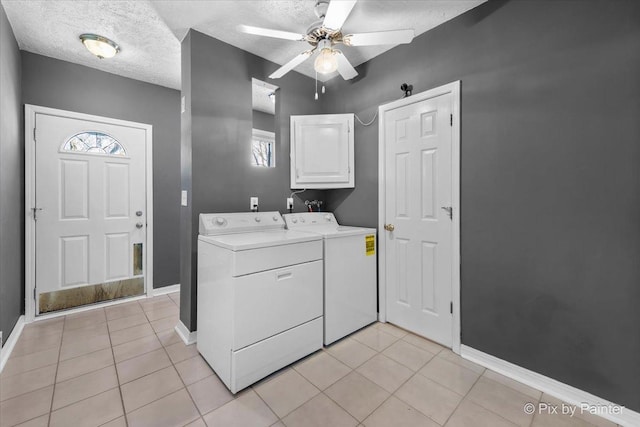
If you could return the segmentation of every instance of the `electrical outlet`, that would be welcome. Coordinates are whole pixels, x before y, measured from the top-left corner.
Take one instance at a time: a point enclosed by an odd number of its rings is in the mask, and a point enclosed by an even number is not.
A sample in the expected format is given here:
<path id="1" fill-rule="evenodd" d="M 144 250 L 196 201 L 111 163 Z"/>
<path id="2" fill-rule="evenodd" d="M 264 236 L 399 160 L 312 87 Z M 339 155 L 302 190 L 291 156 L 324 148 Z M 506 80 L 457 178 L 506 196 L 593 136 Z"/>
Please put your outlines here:
<path id="1" fill-rule="evenodd" d="M 286 202 L 287 208 L 287 209 L 292 211 L 294 202 L 293 203 L 293 198 L 287 198 Z"/>
<path id="2" fill-rule="evenodd" d="M 253 211 L 255 210 L 256 212 L 258 209 L 258 203 L 259 205 L 258 199 L 259 201 L 258 197 L 250 197 L 250 210 Z"/>

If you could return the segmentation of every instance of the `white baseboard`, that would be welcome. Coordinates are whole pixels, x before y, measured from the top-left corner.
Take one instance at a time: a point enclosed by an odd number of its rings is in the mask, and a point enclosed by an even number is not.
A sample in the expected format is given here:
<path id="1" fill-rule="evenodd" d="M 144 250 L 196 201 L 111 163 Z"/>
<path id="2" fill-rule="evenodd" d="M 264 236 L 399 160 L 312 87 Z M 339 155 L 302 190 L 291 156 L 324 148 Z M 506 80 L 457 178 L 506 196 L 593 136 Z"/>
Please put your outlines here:
<path id="1" fill-rule="evenodd" d="M 175 325 L 175 330 L 180 337 L 186 345 L 194 344 L 197 340 L 197 331 L 190 332 L 186 326 L 180 320 L 176 326 Z"/>
<path id="2" fill-rule="evenodd" d="M 583 403 L 598 406 L 621 406 L 582 390 L 516 365 L 462 344 L 461 349 L 461 356 L 466 359 L 512 379 L 527 385 L 568 403 L 579 407 Z M 631 427 L 640 426 L 640 414 L 627 408 L 623 408 L 620 414 L 602 413 L 598 415 L 620 425 Z"/>
<path id="3" fill-rule="evenodd" d="M 21 315 L 18 319 L 12 331 L 5 342 L 4 346 L 0 347 L 0 373 L 1 373 L 13 350 L 21 334 L 25 324 L 25 316 Z"/>
<path id="4" fill-rule="evenodd" d="M 176 292 L 180 291 L 180 284 L 174 284 L 176 285 L 172 285 L 158 288 L 154 288 L 152 291 L 152 296 L 158 296 Z"/>

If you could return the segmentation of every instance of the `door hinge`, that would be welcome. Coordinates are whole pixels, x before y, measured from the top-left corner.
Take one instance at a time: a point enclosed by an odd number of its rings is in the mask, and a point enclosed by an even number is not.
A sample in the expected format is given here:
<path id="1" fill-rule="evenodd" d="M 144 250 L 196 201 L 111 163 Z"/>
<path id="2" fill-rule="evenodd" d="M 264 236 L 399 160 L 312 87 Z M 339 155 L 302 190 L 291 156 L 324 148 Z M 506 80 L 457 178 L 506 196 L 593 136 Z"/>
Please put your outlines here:
<path id="1" fill-rule="evenodd" d="M 442 207 L 440 208 L 446 211 L 449 217 L 451 221 L 453 217 L 453 208 L 451 207 Z"/>
<path id="2" fill-rule="evenodd" d="M 450 314 L 453 314 L 453 302 L 450 302 Z"/>
<path id="3" fill-rule="evenodd" d="M 35 286 L 34 288 L 33 293 L 33 299 L 36 300 L 36 295 L 37 295 Z"/>
<path id="4" fill-rule="evenodd" d="M 35 143 L 36 141 L 36 127 L 34 127 L 33 130 L 33 139 Z"/>
<path id="5" fill-rule="evenodd" d="M 34 221 L 37 221 L 37 212 L 42 210 L 44 209 L 40 208 L 35 207 L 33 208 L 32 209 L 33 213 L 33 217 Z"/>
<path id="6" fill-rule="evenodd" d="M 450 126 L 453 126 L 453 116 L 454 115 L 450 114 Z"/>

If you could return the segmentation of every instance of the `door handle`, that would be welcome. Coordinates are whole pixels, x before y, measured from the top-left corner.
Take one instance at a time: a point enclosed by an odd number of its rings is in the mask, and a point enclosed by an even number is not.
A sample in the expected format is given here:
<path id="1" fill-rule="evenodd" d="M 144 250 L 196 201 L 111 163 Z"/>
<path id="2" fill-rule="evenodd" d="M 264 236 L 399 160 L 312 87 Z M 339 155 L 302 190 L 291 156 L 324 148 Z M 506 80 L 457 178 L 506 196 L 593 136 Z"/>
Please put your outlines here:
<path id="1" fill-rule="evenodd" d="M 385 224 L 384 227 L 385 230 L 392 232 L 394 231 L 395 227 L 393 224 Z"/>
<path id="2" fill-rule="evenodd" d="M 143 226 L 143 223 L 139 222 L 137 223 L 136 224 L 136 228 L 140 229 L 143 228 L 144 224 Z"/>
<path id="3" fill-rule="evenodd" d="M 276 274 L 276 280 L 282 280 L 291 278 L 293 274 L 291 271 L 283 271 L 285 272 L 280 272 Z"/>

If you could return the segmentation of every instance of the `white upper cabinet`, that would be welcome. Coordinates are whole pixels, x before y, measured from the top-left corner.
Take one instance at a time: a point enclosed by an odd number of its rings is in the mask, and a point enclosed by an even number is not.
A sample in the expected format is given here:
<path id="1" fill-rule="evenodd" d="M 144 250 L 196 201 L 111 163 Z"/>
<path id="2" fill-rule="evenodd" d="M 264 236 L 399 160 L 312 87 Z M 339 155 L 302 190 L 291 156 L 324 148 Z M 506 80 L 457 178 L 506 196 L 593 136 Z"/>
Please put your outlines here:
<path id="1" fill-rule="evenodd" d="M 351 188 L 355 186 L 354 173 L 354 114 L 329 114 L 319 115 L 291 116 L 291 189 L 324 189 Z"/>

